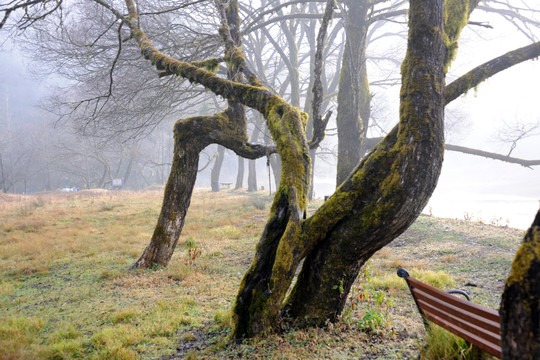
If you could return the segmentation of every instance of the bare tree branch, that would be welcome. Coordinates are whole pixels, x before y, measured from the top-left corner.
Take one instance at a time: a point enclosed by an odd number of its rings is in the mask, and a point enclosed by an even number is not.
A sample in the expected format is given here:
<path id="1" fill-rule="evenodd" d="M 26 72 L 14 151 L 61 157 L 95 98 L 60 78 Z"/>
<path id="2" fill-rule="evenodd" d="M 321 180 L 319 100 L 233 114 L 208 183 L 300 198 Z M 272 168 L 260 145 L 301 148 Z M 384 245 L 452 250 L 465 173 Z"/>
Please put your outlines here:
<path id="1" fill-rule="evenodd" d="M 498 160 L 509 163 L 518 164 L 524 167 L 532 168 L 532 166 L 540 166 L 540 160 L 529 160 L 517 158 L 512 157 L 490 152 L 465 147 L 456 145 L 446 144 L 445 146 L 445 150 L 454 151 L 468 154 L 473 155 L 480 156 L 491 159 Z"/>
<path id="2" fill-rule="evenodd" d="M 323 59 L 327 30 L 333 15 L 334 9 L 336 5 L 334 0 L 328 0 L 326 6 L 325 11 L 317 37 L 316 46 L 316 51 L 314 59 L 313 83 L 312 90 L 313 96 L 312 105 L 313 127 L 313 136 L 309 144 L 310 149 L 315 149 L 324 138 L 324 132 L 332 113 L 330 111 L 323 121 L 320 111 L 323 102 L 324 94 L 323 87 L 321 79 L 324 62 Z"/>
<path id="3" fill-rule="evenodd" d="M 518 164 L 525 167 L 532 168 L 532 166 L 540 166 L 540 160 L 530 160 L 512 157 L 504 155 L 466 147 L 457 145 L 449 144 L 445 144 L 445 150 L 459 152 L 472 155 L 480 156 L 491 159 L 498 160 L 509 163 Z M 368 151 L 377 145 L 383 138 L 381 137 L 377 137 L 375 138 L 367 138 L 365 143 Z"/>

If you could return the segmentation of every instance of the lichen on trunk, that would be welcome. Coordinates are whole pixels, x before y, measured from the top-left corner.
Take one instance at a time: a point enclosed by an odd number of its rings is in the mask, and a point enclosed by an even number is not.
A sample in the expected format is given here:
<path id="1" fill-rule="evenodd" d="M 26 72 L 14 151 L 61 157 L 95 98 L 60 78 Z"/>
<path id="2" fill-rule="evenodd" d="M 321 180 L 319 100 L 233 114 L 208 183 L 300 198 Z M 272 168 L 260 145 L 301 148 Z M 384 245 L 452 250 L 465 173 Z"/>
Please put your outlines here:
<path id="1" fill-rule="evenodd" d="M 283 300 L 289 287 L 292 276 L 296 267 L 293 260 L 293 254 L 297 246 L 297 240 L 300 234 L 300 225 L 307 207 L 307 192 L 309 188 L 310 170 L 310 162 L 305 134 L 306 118 L 298 109 L 289 105 L 281 98 L 274 96 L 269 103 L 265 116 L 269 130 L 276 142 L 278 152 L 282 160 L 282 170 L 280 183 L 273 201 L 270 215 L 260 240 L 251 266 L 242 280 L 233 310 L 234 314 L 234 322 L 233 337 L 240 338 L 267 334 L 273 331 L 279 317 Z"/>
<path id="2" fill-rule="evenodd" d="M 501 321 L 502 359 L 540 359 L 540 353 L 540 223 L 540 210 L 532 225 L 527 232 L 521 245 L 513 261 L 510 274 L 506 281 L 505 288 L 502 296 L 500 309 Z"/>

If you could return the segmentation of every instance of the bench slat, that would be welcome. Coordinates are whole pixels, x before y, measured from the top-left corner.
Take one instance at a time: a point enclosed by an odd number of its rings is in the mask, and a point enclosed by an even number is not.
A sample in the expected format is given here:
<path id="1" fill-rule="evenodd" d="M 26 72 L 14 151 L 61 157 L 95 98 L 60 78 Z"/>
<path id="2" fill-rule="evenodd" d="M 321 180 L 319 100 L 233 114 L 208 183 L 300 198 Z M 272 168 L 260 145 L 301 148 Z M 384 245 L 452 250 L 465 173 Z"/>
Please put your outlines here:
<path id="1" fill-rule="evenodd" d="M 484 339 L 489 342 L 499 346 L 501 345 L 501 338 L 499 333 L 490 331 L 486 329 L 482 328 L 464 320 L 456 316 L 450 314 L 439 308 L 433 306 L 427 303 L 420 299 L 418 299 L 420 307 L 425 311 L 435 315 L 443 321 L 457 326 Z"/>
<path id="2" fill-rule="evenodd" d="M 429 294 L 437 298 L 444 299 L 444 301 L 458 307 L 467 309 L 470 312 L 500 324 L 500 317 L 497 311 L 490 309 L 485 308 L 481 306 L 468 301 L 463 300 L 454 296 L 448 294 L 440 290 L 426 284 L 420 282 L 412 277 L 408 277 L 406 280 L 408 281 L 410 285 L 414 288 L 420 289 Z"/>
<path id="3" fill-rule="evenodd" d="M 448 298 L 454 296 L 447 294 L 443 294 L 446 296 L 437 298 L 417 288 L 413 288 L 413 292 L 417 299 L 425 302 L 445 313 L 447 313 L 453 316 L 461 319 L 466 323 L 472 324 L 489 332 L 499 334 L 500 332 L 500 323 L 487 319 L 478 315 L 470 311 L 470 306 L 455 306 L 449 303 Z"/>
<path id="4" fill-rule="evenodd" d="M 458 326 L 451 323 L 446 322 L 441 319 L 436 315 L 432 313 L 425 309 L 424 313 L 428 319 L 444 328 L 449 331 L 457 335 L 473 344 L 479 348 L 490 354 L 499 358 L 502 358 L 502 353 L 501 346 L 489 342 L 483 339 L 478 336 L 463 329 Z"/>

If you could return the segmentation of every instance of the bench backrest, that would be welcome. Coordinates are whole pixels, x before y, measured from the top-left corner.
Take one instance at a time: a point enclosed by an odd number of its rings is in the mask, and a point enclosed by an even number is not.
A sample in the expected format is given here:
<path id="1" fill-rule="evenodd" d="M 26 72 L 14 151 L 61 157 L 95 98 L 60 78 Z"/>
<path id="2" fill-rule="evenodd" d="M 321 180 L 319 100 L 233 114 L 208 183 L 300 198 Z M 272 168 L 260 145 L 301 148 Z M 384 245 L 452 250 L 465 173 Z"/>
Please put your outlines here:
<path id="1" fill-rule="evenodd" d="M 421 314 L 424 318 L 442 327 L 455 334 L 488 353 L 502 359 L 501 344 L 500 317 L 497 311 L 485 308 L 481 306 L 465 300 L 458 298 L 419 281 L 411 277 L 405 272 L 406 276 L 402 272 L 400 276 L 405 278 Z"/>

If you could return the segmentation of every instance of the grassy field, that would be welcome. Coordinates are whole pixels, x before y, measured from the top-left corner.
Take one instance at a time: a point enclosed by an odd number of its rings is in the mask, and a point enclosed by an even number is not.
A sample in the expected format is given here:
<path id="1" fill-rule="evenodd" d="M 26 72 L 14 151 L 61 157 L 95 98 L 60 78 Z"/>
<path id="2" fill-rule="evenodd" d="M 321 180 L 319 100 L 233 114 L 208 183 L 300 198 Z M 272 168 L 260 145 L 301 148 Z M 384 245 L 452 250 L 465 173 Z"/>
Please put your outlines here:
<path id="1" fill-rule="evenodd" d="M 164 269 L 130 271 L 126 268 L 135 261 L 148 243 L 161 205 L 162 191 L 130 192 L 95 191 L 74 193 L 48 194 L 23 196 L 0 194 L 0 359 L 173 359 L 180 358 L 235 359 L 414 359 L 424 344 L 424 328 L 404 282 L 395 275 L 397 267 L 405 267 L 412 275 L 443 289 L 460 288 L 470 292 L 474 302 L 496 309 L 511 262 L 524 231 L 456 220 L 439 219 L 423 216 L 401 237 L 379 252 L 364 270 L 354 287 L 347 306 L 340 321 L 325 328 L 299 329 L 293 324 L 283 324 L 281 332 L 266 339 L 253 339 L 240 344 L 229 344 L 225 338 L 230 330 L 230 309 L 241 277 L 249 265 L 254 247 L 264 225 L 271 200 L 264 195 L 229 192 L 211 193 L 207 190 L 198 190 L 194 194 L 184 230 L 170 265 Z M 309 206 L 312 212 L 320 203 L 315 202 Z"/>

